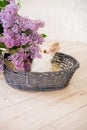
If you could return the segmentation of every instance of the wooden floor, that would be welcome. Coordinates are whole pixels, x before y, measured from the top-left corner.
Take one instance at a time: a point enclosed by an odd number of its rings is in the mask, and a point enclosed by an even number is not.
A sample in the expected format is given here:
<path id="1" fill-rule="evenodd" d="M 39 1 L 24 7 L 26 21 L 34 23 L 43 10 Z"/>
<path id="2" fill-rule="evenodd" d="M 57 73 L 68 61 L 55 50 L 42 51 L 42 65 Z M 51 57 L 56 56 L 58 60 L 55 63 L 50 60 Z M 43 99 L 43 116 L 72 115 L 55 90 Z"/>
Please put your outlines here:
<path id="1" fill-rule="evenodd" d="M 34 92 L 20 91 L 10 87 L 6 83 L 3 76 L 1 74 L 0 77 L 0 130 L 65 130 L 87 130 L 87 44 L 85 43 L 61 43 L 61 52 L 63 52 L 71 55 L 75 57 L 80 63 L 80 68 L 76 71 L 71 80 L 70 83 L 65 89 L 61 90 L 46 92 Z"/>

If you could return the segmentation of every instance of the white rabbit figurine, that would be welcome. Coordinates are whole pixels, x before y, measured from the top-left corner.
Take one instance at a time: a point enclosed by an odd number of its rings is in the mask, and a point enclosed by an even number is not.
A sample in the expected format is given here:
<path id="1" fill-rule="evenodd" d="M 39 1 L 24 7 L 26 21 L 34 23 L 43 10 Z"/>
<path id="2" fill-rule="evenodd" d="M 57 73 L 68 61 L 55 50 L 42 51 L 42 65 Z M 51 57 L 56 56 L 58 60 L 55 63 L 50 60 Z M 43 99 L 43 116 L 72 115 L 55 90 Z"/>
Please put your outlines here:
<path id="1" fill-rule="evenodd" d="M 32 63 L 31 70 L 31 72 L 47 72 L 52 71 L 55 69 L 52 70 L 53 67 L 51 61 L 56 52 L 60 49 L 59 44 L 57 41 L 56 43 L 53 43 L 50 48 L 49 45 L 47 47 L 46 43 L 44 43 L 42 44 L 40 49 L 41 57 L 42 58 L 35 58 Z"/>

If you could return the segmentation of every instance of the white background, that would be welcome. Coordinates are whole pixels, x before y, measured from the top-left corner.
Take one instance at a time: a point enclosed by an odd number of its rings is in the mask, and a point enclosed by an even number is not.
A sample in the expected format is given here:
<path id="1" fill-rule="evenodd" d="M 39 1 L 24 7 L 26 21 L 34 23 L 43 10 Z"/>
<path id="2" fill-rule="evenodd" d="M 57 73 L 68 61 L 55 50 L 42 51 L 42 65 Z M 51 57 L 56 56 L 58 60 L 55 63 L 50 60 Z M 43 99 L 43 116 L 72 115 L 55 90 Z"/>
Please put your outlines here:
<path id="1" fill-rule="evenodd" d="M 63 41 L 80 42 L 87 42 L 87 0 L 21 0 L 21 8 L 19 12 L 24 16 L 27 16 L 32 19 L 40 19 L 45 21 L 45 28 L 42 28 L 40 31 L 47 34 L 48 35 L 48 39 L 53 40 Z"/>

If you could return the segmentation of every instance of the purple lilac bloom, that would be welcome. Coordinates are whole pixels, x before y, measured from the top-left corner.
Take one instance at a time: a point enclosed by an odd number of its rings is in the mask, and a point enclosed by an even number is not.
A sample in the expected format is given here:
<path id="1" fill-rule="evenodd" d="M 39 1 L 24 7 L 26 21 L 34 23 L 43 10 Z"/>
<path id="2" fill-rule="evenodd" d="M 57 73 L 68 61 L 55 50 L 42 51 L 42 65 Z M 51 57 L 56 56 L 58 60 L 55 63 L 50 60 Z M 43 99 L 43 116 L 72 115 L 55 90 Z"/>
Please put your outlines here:
<path id="1" fill-rule="evenodd" d="M 14 46 L 20 46 L 28 44 L 33 42 L 37 42 L 37 44 L 41 44 L 43 41 L 43 39 L 41 35 L 37 33 L 37 21 L 35 24 L 32 20 L 31 20 L 21 16 L 17 15 L 16 14 L 14 21 L 13 23 L 12 21 L 12 25 L 10 24 L 8 20 L 4 18 L 4 20 L 9 24 L 5 26 L 3 24 L 4 30 L 4 34 L 3 32 L 4 38 L 4 40 L 6 47 L 11 48 Z M 26 34 L 26 32 L 28 29 L 28 34 Z M 12 27 L 7 26 L 9 25 Z M 40 21 L 38 22 L 39 24 L 40 22 Z M 40 27 L 42 27 L 41 24 Z M 10 43 L 7 42 L 11 41 L 10 42 Z M 29 31 L 30 29 L 30 33 Z M 33 30 L 33 34 L 32 32 Z M 3 23 L 3 20 L 2 21 Z"/>
<path id="2" fill-rule="evenodd" d="M 36 30 L 37 30 L 42 27 L 44 27 L 45 23 L 43 21 L 39 20 L 36 20 L 34 21 L 36 25 Z"/>
<path id="3" fill-rule="evenodd" d="M 39 20 L 32 20 L 25 17 L 19 16 L 17 12 L 18 10 L 18 6 L 15 2 L 15 0 L 7 0 L 10 4 L 7 5 L 0 13 L 0 24 L 2 24 L 3 28 L 3 37 L 0 37 L 0 42 L 3 42 L 8 49 L 10 49 L 14 47 L 18 47 L 20 50 L 20 51 L 14 54 L 9 57 L 9 60 L 11 60 L 17 70 L 24 70 L 24 66 L 26 69 L 26 70 L 30 70 L 30 68 L 27 69 L 27 68 L 28 63 L 30 67 L 31 64 L 27 61 L 30 59 L 32 59 L 32 60 L 36 57 L 40 57 L 39 50 L 39 45 L 43 43 L 41 42 L 44 42 L 42 35 L 37 32 L 39 28 L 44 27 L 44 22 L 43 22 Z"/>
<path id="4" fill-rule="evenodd" d="M 32 46 L 32 44 L 29 48 L 30 53 L 31 51 L 31 58 L 33 59 L 37 56 L 38 56 L 39 50 L 39 45 L 35 44 Z M 37 54 L 38 55 L 36 55 L 36 54 Z"/>
<path id="5" fill-rule="evenodd" d="M 14 23 L 11 29 L 12 32 L 16 34 L 20 33 L 19 32 L 19 25 L 15 23 Z"/>
<path id="6" fill-rule="evenodd" d="M 25 54 L 23 50 L 23 53 L 21 50 L 21 52 L 13 54 L 14 55 L 9 56 L 9 60 L 11 60 L 14 65 L 16 69 L 20 71 L 20 70 L 24 70 L 24 61 L 27 57 L 26 52 Z"/>
<path id="7" fill-rule="evenodd" d="M 12 48 L 15 44 L 14 34 L 9 30 L 11 29 L 7 29 L 6 31 L 5 29 L 4 36 L 4 43 L 7 48 Z"/>
<path id="8" fill-rule="evenodd" d="M 31 63 L 29 58 L 27 58 L 26 60 L 25 58 L 24 65 L 24 69 L 26 72 L 30 72 L 31 70 Z"/>
<path id="9" fill-rule="evenodd" d="M 18 9 L 18 5 L 14 3 L 10 4 L 8 4 L 0 13 L 0 21 L 1 21 L 4 28 L 5 29 L 7 29 L 11 27 L 14 21 L 15 17 L 17 14 Z"/>
<path id="10" fill-rule="evenodd" d="M 22 31 L 26 31 L 26 29 L 29 29 L 33 31 L 37 28 L 36 27 L 35 23 L 31 20 L 25 17 L 24 17 L 17 15 L 15 19 L 15 23 L 19 25 L 19 27 Z"/>
<path id="11" fill-rule="evenodd" d="M 0 42 L 3 43 L 4 42 L 4 38 L 0 38 Z"/>
<path id="12" fill-rule="evenodd" d="M 29 29 L 33 31 L 37 31 L 39 28 L 44 27 L 44 22 L 43 22 L 39 20 L 32 20 L 25 17 L 24 17 L 17 15 L 15 18 L 15 23 L 20 26 L 18 27 L 23 31 L 27 31 L 25 30 Z"/>
<path id="13" fill-rule="evenodd" d="M 42 35 L 37 33 L 38 32 L 33 32 L 32 35 L 31 33 L 29 37 L 31 41 L 29 42 L 34 43 L 35 42 L 36 44 L 40 44 L 45 41 L 44 40 L 42 37 Z"/>

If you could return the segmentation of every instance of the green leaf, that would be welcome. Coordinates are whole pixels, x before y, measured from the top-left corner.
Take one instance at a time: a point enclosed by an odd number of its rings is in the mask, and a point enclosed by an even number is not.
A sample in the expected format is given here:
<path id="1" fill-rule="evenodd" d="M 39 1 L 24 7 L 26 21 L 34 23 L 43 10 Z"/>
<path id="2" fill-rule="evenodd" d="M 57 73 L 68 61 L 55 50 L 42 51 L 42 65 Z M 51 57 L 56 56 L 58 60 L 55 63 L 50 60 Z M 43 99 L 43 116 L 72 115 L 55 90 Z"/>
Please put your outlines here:
<path id="1" fill-rule="evenodd" d="M 21 47 L 17 47 L 15 46 L 9 49 L 8 50 L 9 54 L 13 54 L 18 52 L 20 48 Z"/>
<path id="2" fill-rule="evenodd" d="M 2 50 L 0 50 L 0 55 L 2 55 Z"/>
<path id="3" fill-rule="evenodd" d="M 3 44 L 5 43 L 0 43 L 0 48 L 5 48 L 7 47 Z"/>
<path id="4" fill-rule="evenodd" d="M 4 7 L 8 4 L 7 3 L 6 1 L 0 1 L 0 7 Z"/>
<path id="5" fill-rule="evenodd" d="M 26 36 L 29 36 L 32 32 L 32 30 L 28 29 L 25 31 L 23 31 L 21 32 L 26 34 Z"/>
<path id="6" fill-rule="evenodd" d="M 15 50 L 19 47 L 13 46 L 13 47 L 9 49 L 11 50 Z"/>
<path id="7" fill-rule="evenodd" d="M 23 49 L 27 48 L 27 45 L 23 45 L 22 48 L 25 48 Z"/>
<path id="8" fill-rule="evenodd" d="M 5 0 L 1 1 L 0 2 L 0 11 L 9 3 Z"/>
<path id="9" fill-rule="evenodd" d="M 46 34 L 42 34 L 42 37 L 45 38 L 48 36 Z"/>
<path id="10" fill-rule="evenodd" d="M 19 8 L 21 5 L 21 0 L 17 0 L 18 2 Z"/>

